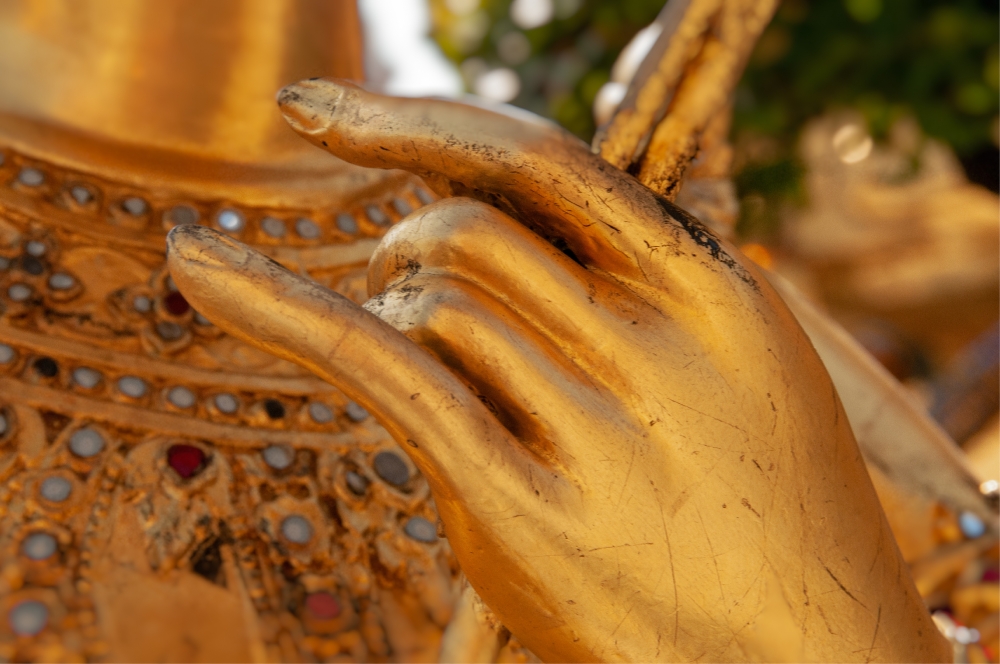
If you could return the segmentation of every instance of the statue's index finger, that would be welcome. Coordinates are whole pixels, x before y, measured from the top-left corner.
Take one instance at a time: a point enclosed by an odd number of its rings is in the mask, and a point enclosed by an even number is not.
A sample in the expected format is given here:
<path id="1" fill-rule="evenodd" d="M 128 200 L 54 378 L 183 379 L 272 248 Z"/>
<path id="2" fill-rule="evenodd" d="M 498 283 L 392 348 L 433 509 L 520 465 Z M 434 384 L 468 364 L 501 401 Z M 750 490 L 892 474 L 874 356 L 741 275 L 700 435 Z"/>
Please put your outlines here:
<path id="1" fill-rule="evenodd" d="M 635 256 L 638 251 L 646 251 L 644 241 L 661 232 L 662 213 L 651 192 L 592 153 L 582 141 L 549 123 L 522 119 L 457 102 L 434 99 L 400 99 L 371 93 L 351 83 L 317 78 L 290 86 L 279 94 L 279 105 L 292 127 L 310 141 L 349 162 L 368 167 L 397 168 L 456 183 L 460 192 L 503 206 L 551 240 L 561 240 L 582 263 L 633 278 L 641 279 Z"/>

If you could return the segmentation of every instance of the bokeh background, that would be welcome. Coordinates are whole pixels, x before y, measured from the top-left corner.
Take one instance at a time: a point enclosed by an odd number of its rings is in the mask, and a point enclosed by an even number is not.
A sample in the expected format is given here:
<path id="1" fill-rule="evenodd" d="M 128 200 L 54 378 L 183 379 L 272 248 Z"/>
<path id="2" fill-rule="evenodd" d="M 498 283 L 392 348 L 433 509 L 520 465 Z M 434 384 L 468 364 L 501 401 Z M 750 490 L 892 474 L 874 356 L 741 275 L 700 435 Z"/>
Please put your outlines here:
<path id="1" fill-rule="evenodd" d="M 896 120 L 914 117 L 923 131 L 954 149 L 972 180 L 996 191 L 998 179 L 998 4 L 989 0 L 928 1 L 924 0 L 785 0 L 756 48 L 737 95 L 734 122 L 735 143 L 745 145 L 738 176 L 741 194 L 754 193 L 788 199 L 801 194 L 802 164 L 795 154 L 795 143 L 808 121 L 830 110 L 849 108 L 861 113 L 877 140 L 885 138 Z M 433 35 L 448 58 L 459 66 L 466 90 L 519 106 L 553 119 L 588 142 L 595 130 L 592 108 L 600 87 L 609 80 L 616 57 L 633 36 L 657 16 L 663 0 L 431 0 Z M 776 232 L 775 219 L 746 219 L 747 231 L 765 236 Z"/>

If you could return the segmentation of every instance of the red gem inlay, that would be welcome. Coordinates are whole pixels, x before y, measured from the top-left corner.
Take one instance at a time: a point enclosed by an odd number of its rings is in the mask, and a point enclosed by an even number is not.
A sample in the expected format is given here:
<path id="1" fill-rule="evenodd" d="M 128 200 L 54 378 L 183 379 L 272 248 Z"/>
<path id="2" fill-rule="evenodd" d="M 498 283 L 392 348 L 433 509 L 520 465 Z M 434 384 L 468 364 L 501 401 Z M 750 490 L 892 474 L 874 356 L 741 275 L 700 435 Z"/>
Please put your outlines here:
<path id="1" fill-rule="evenodd" d="M 337 599 L 330 593 L 321 591 L 307 595 L 305 602 L 305 606 L 312 616 L 321 620 L 330 620 L 339 616 L 341 612 L 341 608 Z"/>
<path id="2" fill-rule="evenodd" d="M 167 453 L 167 461 L 171 468 L 182 478 L 187 479 L 201 471 L 205 461 L 205 453 L 197 447 L 191 445 L 181 444 L 170 446 Z"/>
<path id="3" fill-rule="evenodd" d="M 181 293 L 175 291 L 170 293 L 163 298 L 163 302 L 166 309 L 170 314 L 177 316 L 183 315 L 190 309 L 190 305 Z"/>

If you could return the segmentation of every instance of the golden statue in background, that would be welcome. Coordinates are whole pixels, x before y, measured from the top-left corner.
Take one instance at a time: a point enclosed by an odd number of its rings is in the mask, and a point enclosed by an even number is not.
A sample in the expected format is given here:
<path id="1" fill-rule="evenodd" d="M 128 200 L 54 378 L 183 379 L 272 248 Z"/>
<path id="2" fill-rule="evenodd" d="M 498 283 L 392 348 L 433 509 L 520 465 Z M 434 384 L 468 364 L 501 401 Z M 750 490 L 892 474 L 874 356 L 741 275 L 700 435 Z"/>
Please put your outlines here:
<path id="1" fill-rule="evenodd" d="M 728 96 L 775 2 L 708 0 L 667 5 L 661 39 L 593 151 L 550 124 L 449 102 L 385 98 L 342 80 L 363 78 L 358 20 L 354 3 L 300 0 L 49 3 L 25 1 L 0 6 L 0 659 L 57 661 L 595 661 L 949 661 L 952 653 L 925 609 L 879 503 L 888 495 L 944 498 L 987 519 L 992 514 L 941 434 L 898 398 L 855 443 L 863 404 L 892 392 L 824 321 L 721 238 L 671 201 L 710 211 L 728 176 Z"/>
<path id="2" fill-rule="evenodd" d="M 331 158 L 295 136 L 274 108 L 274 92 L 290 80 L 323 74 L 362 77 L 360 34 L 353 2 L 115 2 L 6 2 L 0 8 L 0 450 L 0 659 L 52 661 L 287 661 L 325 659 L 435 659 L 457 595 L 457 569 L 446 542 L 438 538 L 435 512 L 424 479 L 365 410 L 302 370 L 227 336 L 185 300 L 165 269 L 165 233 L 175 225 L 206 224 L 252 244 L 293 269 L 349 297 L 364 300 L 364 267 L 379 238 L 398 218 L 432 200 L 418 179 L 405 173 L 365 170 Z"/>

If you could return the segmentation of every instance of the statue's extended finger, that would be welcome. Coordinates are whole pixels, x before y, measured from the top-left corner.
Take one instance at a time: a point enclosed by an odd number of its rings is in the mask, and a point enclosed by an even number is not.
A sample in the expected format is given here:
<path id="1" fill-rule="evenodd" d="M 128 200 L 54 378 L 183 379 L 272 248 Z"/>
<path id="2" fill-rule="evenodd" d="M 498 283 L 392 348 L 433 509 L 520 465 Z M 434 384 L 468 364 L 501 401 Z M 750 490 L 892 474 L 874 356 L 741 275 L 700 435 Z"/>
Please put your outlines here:
<path id="1" fill-rule="evenodd" d="M 663 216 L 651 193 L 634 180 L 592 154 L 584 143 L 556 126 L 540 121 L 532 122 L 461 103 L 431 99 L 401 99 L 370 93 L 351 83 L 318 78 L 289 86 L 279 94 L 279 105 L 292 127 L 313 143 L 350 162 L 370 167 L 407 169 L 426 177 L 432 182 L 444 180 L 462 185 L 453 193 L 467 193 L 508 208 L 522 220 L 535 226 L 546 237 L 564 241 L 583 263 L 639 279 L 635 258 L 636 242 L 654 232 L 656 220 Z"/>
<path id="2" fill-rule="evenodd" d="M 374 414 L 426 475 L 439 501 L 461 495 L 465 501 L 492 500 L 489 486 L 493 479 L 499 485 L 520 480 L 518 473 L 527 468 L 528 457 L 479 400 L 437 360 L 386 323 L 349 300 L 291 272 L 257 252 L 213 230 L 195 225 L 175 228 L 168 237 L 168 265 L 173 279 L 186 298 L 219 327 L 259 348 L 302 365 L 327 380 Z"/>
<path id="3" fill-rule="evenodd" d="M 629 175 L 613 168 L 572 135 L 546 122 L 528 120 L 456 102 L 431 99 L 401 99 L 370 93 L 351 83 L 317 78 L 284 88 L 278 102 L 293 128 L 313 143 L 350 162 L 365 166 L 408 169 L 456 194 L 473 196 L 508 212 L 555 245 L 566 249 L 585 266 L 602 270 L 623 281 L 652 285 L 661 294 L 669 283 L 672 296 L 693 302 L 708 292 L 717 305 L 719 293 L 760 292 L 754 268 L 733 249 L 682 210 L 655 195 Z M 737 300 L 726 304 L 749 304 Z"/>

